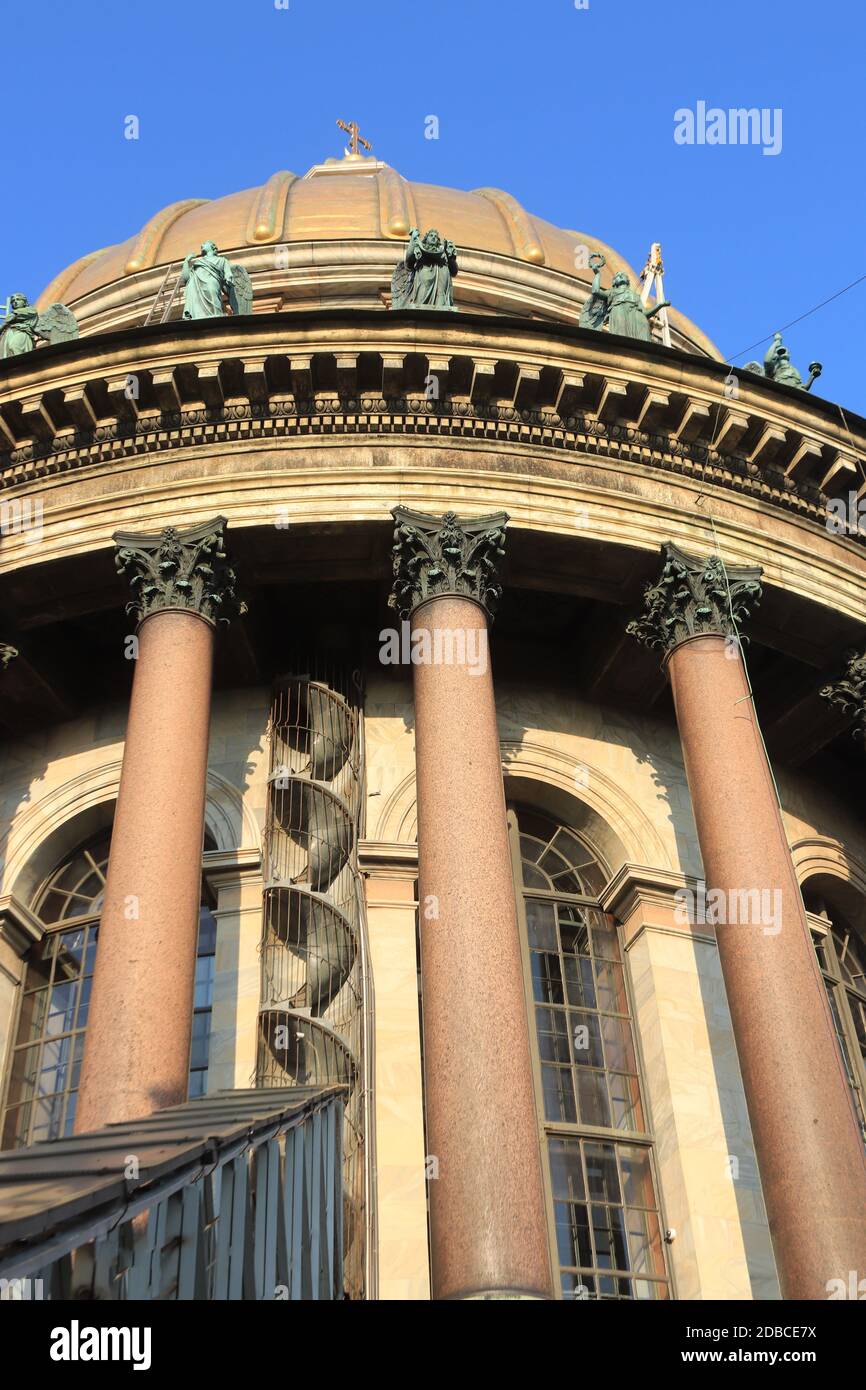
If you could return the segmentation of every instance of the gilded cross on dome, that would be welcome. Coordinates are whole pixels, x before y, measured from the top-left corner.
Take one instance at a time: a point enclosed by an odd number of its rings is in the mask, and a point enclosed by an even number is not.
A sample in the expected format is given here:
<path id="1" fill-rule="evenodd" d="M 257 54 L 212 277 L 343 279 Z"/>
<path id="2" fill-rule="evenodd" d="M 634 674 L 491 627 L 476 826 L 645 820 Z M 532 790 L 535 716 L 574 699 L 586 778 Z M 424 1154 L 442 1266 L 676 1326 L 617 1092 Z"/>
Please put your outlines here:
<path id="1" fill-rule="evenodd" d="M 372 151 L 372 144 L 360 136 L 360 128 L 358 123 L 353 121 L 348 123 L 338 119 L 336 125 L 350 136 L 350 148 L 346 151 L 346 155 L 356 158 L 361 157 L 358 148 L 359 144 L 367 151 Z"/>

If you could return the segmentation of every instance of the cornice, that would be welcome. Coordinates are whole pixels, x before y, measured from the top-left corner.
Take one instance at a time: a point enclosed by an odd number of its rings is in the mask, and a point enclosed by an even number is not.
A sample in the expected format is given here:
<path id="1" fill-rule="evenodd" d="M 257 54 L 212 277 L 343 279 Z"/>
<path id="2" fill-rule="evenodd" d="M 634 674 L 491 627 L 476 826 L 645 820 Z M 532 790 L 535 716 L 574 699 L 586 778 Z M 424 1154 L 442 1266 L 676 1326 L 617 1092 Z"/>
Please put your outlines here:
<path id="1" fill-rule="evenodd" d="M 255 848 L 204 851 L 203 856 L 203 871 L 212 887 L 218 889 L 222 887 L 235 887 L 261 878 L 261 852 Z"/>
<path id="2" fill-rule="evenodd" d="M 14 487 L 38 478 L 198 445 L 330 435 L 423 437 L 518 442 L 540 452 L 564 452 L 631 462 L 745 494 L 826 525 L 827 498 L 866 490 L 861 460 L 866 454 L 866 422 L 848 415 L 846 433 L 838 407 L 789 388 L 764 386 L 737 373 L 739 396 L 727 398 L 725 364 L 660 346 L 617 339 L 601 345 L 583 330 L 482 315 L 388 315 L 362 311 L 260 315 L 249 321 L 216 320 L 195 326 L 172 324 L 98 335 L 0 363 L 0 487 Z"/>
<path id="3" fill-rule="evenodd" d="M 676 871 L 659 869 L 625 862 L 605 886 L 600 896 L 601 909 L 617 918 L 623 926 L 626 949 L 631 950 L 642 936 L 648 932 L 688 939 L 694 943 L 716 946 L 714 927 L 698 923 L 679 923 L 676 912 L 676 893 L 688 893 L 694 898 L 705 885 L 702 879 Z"/>
<path id="4" fill-rule="evenodd" d="M 364 877 L 405 879 L 413 882 L 418 876 L 418 857 L 417 844 L 361 839 L 358 844 L 358 859 L 360 871 Z"/>
<path id="5" fill-rule="evenodd" d="M 0 898 L 0 937 L 8 942 L 18 955 L 23 958 L 31 947 L 39 942 L 44 934 L 44 927 L 40 920 L 21 902 L 12 894 L 2 894 Z"/>
<path id="6" fill-rule="evenodd" d="M 684 874 L 678 871 L 651 867 L 624 861 L 601 891 L 599 902 L 603 910 L 622 919 L 631 913 L 638 902 L 651 902 L 668 907 L 676 892 L 684 890 L 695 892 L 701 880 L 696 876 Z"/>

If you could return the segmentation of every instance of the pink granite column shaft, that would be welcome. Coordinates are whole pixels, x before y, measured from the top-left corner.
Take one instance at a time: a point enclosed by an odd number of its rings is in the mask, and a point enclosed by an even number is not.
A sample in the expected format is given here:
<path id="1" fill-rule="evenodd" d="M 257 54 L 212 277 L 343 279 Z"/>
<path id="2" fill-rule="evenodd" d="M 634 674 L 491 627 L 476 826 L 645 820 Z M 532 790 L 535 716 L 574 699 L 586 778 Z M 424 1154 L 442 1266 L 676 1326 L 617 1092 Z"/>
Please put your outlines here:
<path id="1" fill-rule="evenodd" d="M 413 646 L 429 632 L 430 658 L 414 665 L 424 1060 L 428 1150 L 438 1173 L 429 1183 L 434 1298 L 550 1297 L 551 1276 L 541 1163 L 541 1137 L 532 1080 L 520 940 L 510 857 L 493 685 L 487 648 L 487 617 L 481 605 L 468 597 L 449 595 L 426 600 L 413 610 Z M 465 661 L 436 660 L 437 632 L 465 641 Z"/>
<path id="2" fill-rule="evenodd" d="M 186 1099 L 200 900 L 211 691 L 215 626 L 246 610 L 235 596 L 235 577 L 224 548 L 226 518 L 218 517 L 182 530 L 170 526 L 156 534 L 116 533 L 116 567 L 128 579 L 133 596 L 126 609 L 138 617 L 138 647 L 98 943 L 76 1119 L 77 1132 L 146 1115 Z"/>
<path id="3" fill-rule="evenodd" d="M 745 890 L 767 891 L 762 921 L 718 924 L 716 933 L 783 1296 L 790 1299 L 827 1299 L 829 1280 L 866 1276 L 866 1155 L 856 1127 L 850 1096 L 772 778 L 737 645 L 719 634 L 689 637 L 673 647 L 667 661 L 708 892 L 724 891 L 729 909 Z"/>
<path id="4" fill-rule="evenodd" d="M 76 1122 L 78 1133 L 109 1123 L 137 1118 L 186 1099 L 199 909 L 214 632 L 212 624 L 192 612 L 166 611 L 150 615 L 141 626 L 97 953 Z"/>

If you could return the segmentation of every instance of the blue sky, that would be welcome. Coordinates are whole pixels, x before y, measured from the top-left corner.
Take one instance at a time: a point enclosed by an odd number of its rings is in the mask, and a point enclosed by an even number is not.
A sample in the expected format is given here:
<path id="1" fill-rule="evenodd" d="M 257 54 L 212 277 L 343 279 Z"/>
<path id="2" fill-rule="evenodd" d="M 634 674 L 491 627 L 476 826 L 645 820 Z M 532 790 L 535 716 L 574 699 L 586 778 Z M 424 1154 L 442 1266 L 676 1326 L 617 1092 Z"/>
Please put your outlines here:
<path id="1" fill-rule="evenodd" d="M 866 86 L 866 7 L 861 0 L 654 0 L 592 0 L 584 11 L 571 0 L 292 0 L 281 10 L 270 0 L 142 0 L 136 4 L 90 0 L 5 0 L 4 203 L 0 241 L 0 297 L 20 288 L 34 298 L 58 269 L 89 250 L 127 238 L 159 208 L 180 198 L 217 196 L 262 182 L 279 167 L 299 173 L 343 148 L 335 119 L 358 119 L 380 155 L 409 178 L 460 187 L 500 186 L 541 217 L 609 242 L 639 268 L 652 239 L 663 242 L 668 296 L 731 357 L 866 273 L 864 97 Z M 866 415 L 866 280 L 785 334 L 795 365 L 824 361 L 819 394 Z M 674 112 L 701 102 L 712 108 L 753 107 L 782 110 L 782 148 L 775 156 L 754 145 L 681 145 L 674 142 Z M 140 140 L 124 140 L 124 116 L 140 119 Z M 440 139 L 424 139 L 425 117 L 439 118 Z"/>

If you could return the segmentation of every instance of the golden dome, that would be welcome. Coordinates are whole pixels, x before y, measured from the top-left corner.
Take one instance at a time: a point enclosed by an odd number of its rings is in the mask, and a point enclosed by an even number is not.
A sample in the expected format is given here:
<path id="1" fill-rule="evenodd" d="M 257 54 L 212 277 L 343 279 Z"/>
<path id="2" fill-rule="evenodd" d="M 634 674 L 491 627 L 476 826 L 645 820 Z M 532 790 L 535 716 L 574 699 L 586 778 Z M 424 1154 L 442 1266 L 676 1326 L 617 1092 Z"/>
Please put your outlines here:
<path id="1" fill-rule="evenodd" d="M 398 261 L 397 244 L 406 240 L 410 227 L 435 227 L 457 244 L 462 270 L 456 286 L 457 308 L 531 313 L 538 317 L 575 321 L 593 273 L 584 266 L 588 253 L 598 250 L 605 254 L 608 275 L 622 268 L 636 281 L 635 270 L 612 248 L 583 232 L 560 228 L 527 212 L 513 196 L 494 187 L 465 191 L 405 180 L 396 170 L 374 158 L 348 155 L 316 165 L 303 178 L 282 169 L 261 185 L 212 200 L 190 199 L 172 204 L 155 214 L 138 233 L 122 243 L 87 254 L 59 273 L 38 297 L 40 308 L 60 300 L 76 310 L 85 333 L 129 321 L 128 306 L 152 301 L 166 270 L 211 238 L 222 253 L 243 262 L 253 279 L 255 309 L 307 307 L 335 302 L 321 291 L 321 274 L 315 296 L 306 285 L 297 296 L 290 290 L 274 302 L 275 279 L 260 272 L 276 260 L 274 248 L 284 247 L 282 268 L 296 267 L 310 243 L 395 243 L 392 251 L 383 248 L 385 269 Z M 678 346 L 720 357 L 713 344 L 687 319 L 673 311 L 670 322 Z M 544 273 L 541 278 L 515 273 L 527 291 L 516 296 L 487 284 L 491 264 L 497 281 L 507 282 L 508 272 L 499 258 Z M 370 300 L 371 255 L 364 259 L 364 300 Z M 390 271 L 378 291 L 388 288 Z M 341 278 L 346 282 L 346 257 Z"/>

